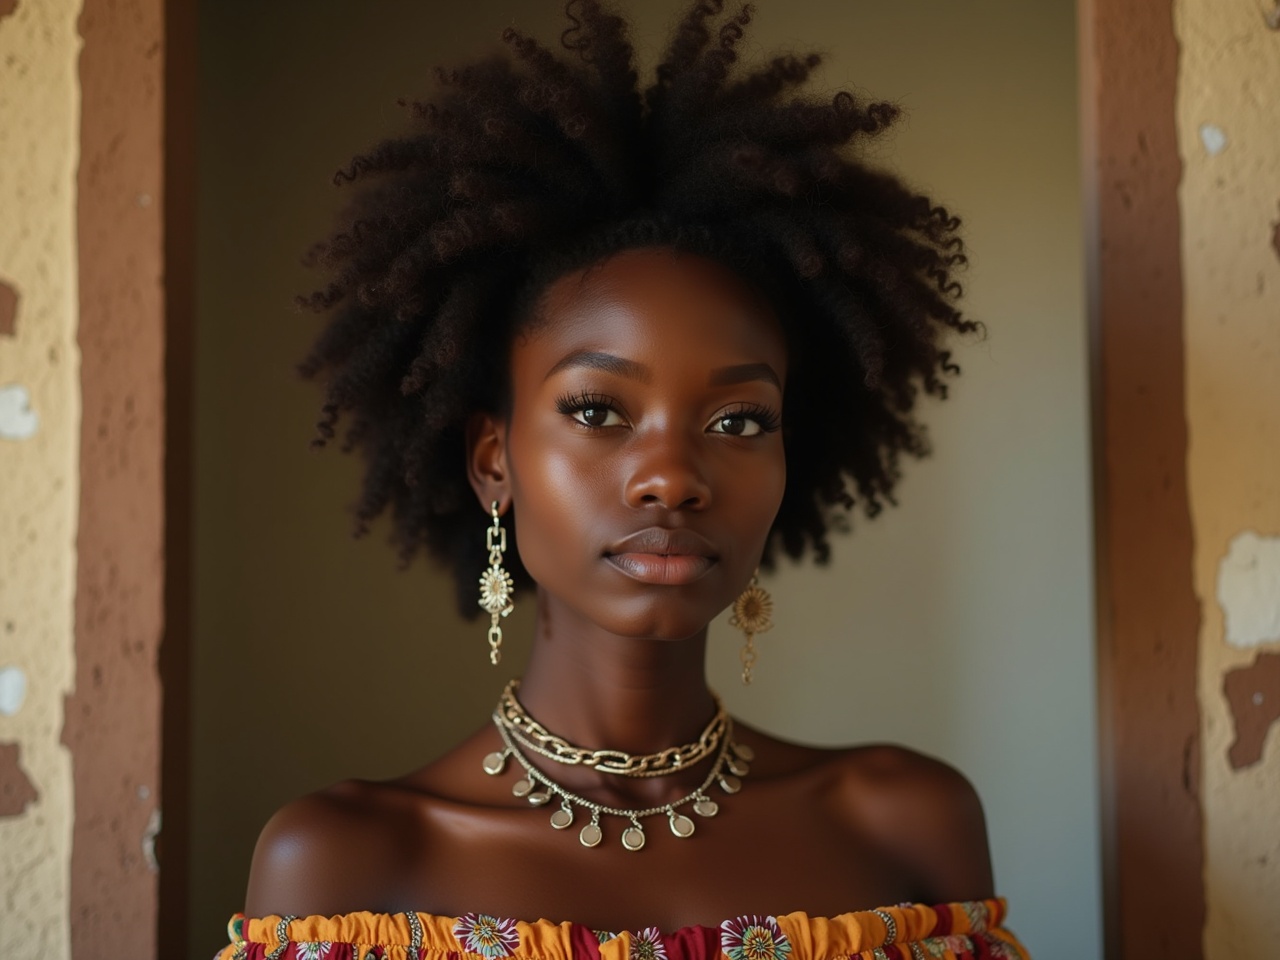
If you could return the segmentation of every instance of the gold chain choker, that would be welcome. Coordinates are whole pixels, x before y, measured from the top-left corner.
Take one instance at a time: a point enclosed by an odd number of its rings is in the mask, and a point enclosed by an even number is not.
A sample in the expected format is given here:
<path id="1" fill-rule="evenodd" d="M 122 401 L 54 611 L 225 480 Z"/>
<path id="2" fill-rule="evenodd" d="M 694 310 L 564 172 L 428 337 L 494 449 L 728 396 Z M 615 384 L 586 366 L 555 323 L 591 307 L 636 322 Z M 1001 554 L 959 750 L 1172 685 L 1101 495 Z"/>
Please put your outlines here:
<path id="1" fill-rule="evenodd" d="M 716 713 L 696 741 L 649 754 L 633 755 L 620 750 L 606 749 L 590 750 L 576 746 L 547 730 L 527 713 L 516 697 L 520 680 L 512 679 L 503 691 L 494 712 L 494 720 L 523 749 L 562 764 L 584 766 L 600 772 L 629 777 L 652 777 L 668 775 L 688 768 L 715 754 L 729 730 L 729 717 L 718 698 L 713 695 Z"/>
<path id="2" fill-rule="evenodd" d="M 717 714 L 695 743 L 637 757 L 618 750 L 591 751 L 576 747 L 548 732 L 525 713 L 514 696 L 519 681 L 513 680 L 504 691 L 492 717 L 505 748 L 484 756 L 483 771 L 494 777 L 504 772 L 508 758 L 514 757 L 525 774 L 512 786 L 512 795 L 525 798 L 532 806 L 543 806 L 558 798 L 561 806 L 550 815 L 551 827 L 561 831 L 575 822 L 575 806 L 589 813 L 590 820 L 579 832 L 579 841 L 587 848 L 598 846 L 604 838 L 601 816 L 615 816 L 630 822 L 621 835 L 621 843 L 628 851 L 639 851 L 647 842 L 641 819 L 665 814 L 670 830 L 677 838 L 689 838 L 695 831 L 694 819 L 677 811 L 688 804 L 699 817 L 710 818 L 719 813 L 719 804 L 706 793 L 716 783 L 725 794 L 736 794 L 755 754 L 749 747 L 732 741 L 732 720 L 717 700 Z M 599 804 L 571 792 L 536 769 L 521 750 L 521 745 L 559 763 L 590 766 L 598 771 L 625 776 L 662 776 L 687 768 L 714 752 L 715 759 L 707 776 L 695 790 L 670 803 L 643 809 L 622 809 Z"/>

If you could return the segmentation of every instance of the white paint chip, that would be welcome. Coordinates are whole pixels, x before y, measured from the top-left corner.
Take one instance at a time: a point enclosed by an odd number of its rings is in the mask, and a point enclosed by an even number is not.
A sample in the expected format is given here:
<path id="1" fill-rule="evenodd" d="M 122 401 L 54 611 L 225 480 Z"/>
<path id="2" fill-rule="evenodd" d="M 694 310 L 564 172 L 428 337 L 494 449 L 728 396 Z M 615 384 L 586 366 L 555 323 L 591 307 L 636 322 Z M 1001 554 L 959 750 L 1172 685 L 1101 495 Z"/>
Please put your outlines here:
<path id="1" fill-rule="evenodd" d="M 1217 156 L 1225 150 L 1228 142 L 1226 133 L 1221 127 L 1210 123 L 1204 123 L 1199 127 L 1200 138 L 1205 149 L 1210 156 Z"/>
<path id="2" fill-rule="evenodd" d="M 27 687 L 27 678 L 24 671 L 17 667 L 5 667 L 0 670 L 0 714 L 7 716 L 13 716 L 19 711 L 25 698 Z"/>
<path id="3" fill-rule="evenodd" d="M 38 415 L 30 408 L 30 397 L 25 387 L 13 384 L 0 387 L 0 439 L 23 440 L 34 435 L 38 427 Z"/>
<path id="4" fill-rule="evenodd" d="M 1249 531 L 1235 536 L 1219 566 L 1217 586 L 1218 600 L 1224 612 L 1227 643 L 1237 647 L 1252 647 L 1271 642 L 1280 642 L 1280 537 L 1265 537 Z"/>
<path id="5" fill-rule="evenodd" d="M 160 833 L 162 824 L 161 810 L 153 808 L 149 816 L 142 838 L 142 849 L 145 861 L 150 871 L 158 874 L 159 865 L 155 850 L 156 840 Z"/>

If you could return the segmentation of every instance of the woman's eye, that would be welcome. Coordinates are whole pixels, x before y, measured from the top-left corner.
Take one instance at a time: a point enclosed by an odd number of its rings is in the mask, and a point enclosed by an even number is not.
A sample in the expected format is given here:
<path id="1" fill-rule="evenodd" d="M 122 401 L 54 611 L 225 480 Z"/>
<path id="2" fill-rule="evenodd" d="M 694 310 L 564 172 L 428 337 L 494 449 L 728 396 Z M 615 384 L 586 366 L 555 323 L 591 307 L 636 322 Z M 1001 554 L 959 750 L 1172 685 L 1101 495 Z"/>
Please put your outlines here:
<path id="1" fill-rule="evenodd" d="M 556 407 L 558 412 L 584 426 L 595 429 L 625 425 L 624 417 L 615 407 L 614 402 L 607 396 L 585 393 L 564 394 L 556 399 Z"/>
<path id="2" fill-rule="evenodd" d="M 721 433 L 728 435 L 740 437 L 755 436 L 762 432 L 762 426 L 757 420 L 744 414 L 729 414 L 718 417 L 712 426 L 712 432 Z"/>
<path id="3" fill-rule="evenodd" d="M 620 425 L 623 421 L 616 411 L 604 406 L 587 406 L 577 410 L 574 414 L 575 419 L 587 426 L 598 428 Z"/>
<path id="4" fill-rule="evenodd" d="M 732 407 L 720 413 L 709 425 L 708 432 L 735 437 L 754 437 L 762 434 L 775 432 L 780 426 L 779 414 L 769 408 L 752 404 L 744 404 Z"/>

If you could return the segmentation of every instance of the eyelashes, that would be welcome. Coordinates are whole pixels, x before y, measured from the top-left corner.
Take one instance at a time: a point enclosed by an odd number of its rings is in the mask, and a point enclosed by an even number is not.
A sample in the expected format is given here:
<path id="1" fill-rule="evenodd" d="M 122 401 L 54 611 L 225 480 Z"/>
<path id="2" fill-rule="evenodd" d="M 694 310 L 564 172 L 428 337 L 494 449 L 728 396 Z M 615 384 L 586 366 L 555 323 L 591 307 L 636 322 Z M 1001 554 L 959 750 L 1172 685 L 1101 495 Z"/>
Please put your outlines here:
<path id="1" fill-rule="evenodd" d="M 781 426 L 781 418 L 775 410 L 756 403 L 737 403 L 716 417 L 717 422 L 733 419 L 744 419 L 751 420 L 758 424 L 762 433 L 775 433 Z"/>
<path id="2" fill-rule="evenodd" d="M 614 410 L 614 401 L 609 397 L 599 394 L 585 392 L 583 393 L 570 393 L 559 396 L 556 401 L 556 408 L 559 413 L 566 415 L 571 415 L 586 409 L 598 408 Z"/>
<path id="3" fill-rule="evenodd" d="M 708 432 L 747 437 L 762 433 L 766 434 L 775 432 L 781 428 L 781 417 L 777 411 L 761 404 L 739 401 L 718 413 L 708 426 Z M 622 425 L 624 421 L 615 400 L 607 395 L 591 392 L 564 393 L 555 400 L 555 408 L 561 415 L 568 416 L 584 427 L 595 429 Z M 737 426 L 747 423 L 754 424 L 758 429 L 750 430 Z"/>
<path id="4" fill-rule="evenodd" d="M 561 414 L 570 416 L 578 423 L 587 428 L 597 429 L 622 425 L 624 421 L 607 398 L 601 398 L 597 395 L 584 395 L 568 395 L 561 397 L 557 402 L 557 408 Z"/>

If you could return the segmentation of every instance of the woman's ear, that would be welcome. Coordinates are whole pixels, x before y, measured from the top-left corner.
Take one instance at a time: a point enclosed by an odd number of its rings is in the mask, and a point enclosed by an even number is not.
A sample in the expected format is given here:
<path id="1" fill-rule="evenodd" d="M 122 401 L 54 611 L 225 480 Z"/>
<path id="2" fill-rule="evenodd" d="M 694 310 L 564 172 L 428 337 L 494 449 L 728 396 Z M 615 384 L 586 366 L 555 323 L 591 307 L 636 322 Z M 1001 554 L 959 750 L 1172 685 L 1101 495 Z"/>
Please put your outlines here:
<path id="1" fill-rule="evenodd" d="M 488 513 L 494 501 L 499 504 L 499 513 L 505 513 L 511 498 L 505 446 L 506 423 L 490 414 L 477 412 L 467 422 L 466 437 L 468 479 L 484 511 Z"/>

